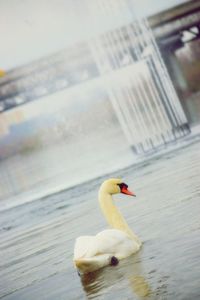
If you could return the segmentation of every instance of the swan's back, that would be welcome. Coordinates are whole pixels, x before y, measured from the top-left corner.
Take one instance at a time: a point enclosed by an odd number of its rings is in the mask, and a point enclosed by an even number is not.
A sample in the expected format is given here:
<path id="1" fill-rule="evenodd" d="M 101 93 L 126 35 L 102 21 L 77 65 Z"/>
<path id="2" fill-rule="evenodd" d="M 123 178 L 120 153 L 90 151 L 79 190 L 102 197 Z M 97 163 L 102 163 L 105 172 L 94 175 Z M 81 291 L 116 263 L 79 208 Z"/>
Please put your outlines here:
<path id="1" fill-rule="evenodd" d="M 113 256 L 119 259 L 125 258 L 138 251 L 140 247 L 137 242 L 132 240 L 127 234 L 119 230 L 115 229 L 109 229 L 103 231 L 99 233 L 95 236 L 82 236 L 77 239 L 75 244 L 74 257 L 74 262 L 76 266 L 80 271 L 85 273 L 93 271 L 98 269 L 111 263 L 111 259 Z"/>

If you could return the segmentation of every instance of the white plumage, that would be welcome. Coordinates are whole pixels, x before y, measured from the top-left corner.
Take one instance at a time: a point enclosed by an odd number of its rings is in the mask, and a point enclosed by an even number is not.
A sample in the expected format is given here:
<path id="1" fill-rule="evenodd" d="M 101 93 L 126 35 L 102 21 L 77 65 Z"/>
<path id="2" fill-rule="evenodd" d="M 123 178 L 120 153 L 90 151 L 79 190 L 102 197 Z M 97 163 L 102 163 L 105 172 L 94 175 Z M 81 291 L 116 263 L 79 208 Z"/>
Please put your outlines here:
<path id="1" fill-rule="evenodd" d="M 134 195 L 127 189 L 127 185 L 123 183 L 120 179 L 109 179 L 104 182 L 101 186 L 99 193 L 99 200 L 101 208 L 108 222 L 114 229 L 110 229 L 104 230 L 94 236 L 82 236 L 77 238 L 75 243 L 74 254 L 74 263 L 78 270 L 82 273 L 86 273 L 94 271 L 107 265 L 111 264 L 111 260 L 114 256 L 118 260 L 125 258 L 138 251 L 141 247 L 141 243 L 136 235 L 130 229 L 120 213 L 115 206 L 112 199 L 112 194 L 120 193 L 124 184 L 126 187 L 122 192 L 130 195 Z"/>

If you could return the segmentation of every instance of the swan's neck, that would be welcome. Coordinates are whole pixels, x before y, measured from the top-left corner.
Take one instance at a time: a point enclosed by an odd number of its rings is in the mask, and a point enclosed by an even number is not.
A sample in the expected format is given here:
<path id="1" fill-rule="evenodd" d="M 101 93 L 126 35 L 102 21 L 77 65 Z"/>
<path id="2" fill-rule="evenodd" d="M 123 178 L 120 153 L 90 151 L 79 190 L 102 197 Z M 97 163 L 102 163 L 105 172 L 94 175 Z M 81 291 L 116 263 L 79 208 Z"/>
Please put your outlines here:
<path id="1" fill-rule="evenodd" d="M 128 234 L 133 239 L 138 241 L 139 239 L 129 227 L 122 215 L 115 205 L 114 206 L 113 200 L 111 195 L 101 190 L 99 192 L 99 200 L 100 206 L 105 217 L 109 225 L 114 228 L 122 231 Z"/>

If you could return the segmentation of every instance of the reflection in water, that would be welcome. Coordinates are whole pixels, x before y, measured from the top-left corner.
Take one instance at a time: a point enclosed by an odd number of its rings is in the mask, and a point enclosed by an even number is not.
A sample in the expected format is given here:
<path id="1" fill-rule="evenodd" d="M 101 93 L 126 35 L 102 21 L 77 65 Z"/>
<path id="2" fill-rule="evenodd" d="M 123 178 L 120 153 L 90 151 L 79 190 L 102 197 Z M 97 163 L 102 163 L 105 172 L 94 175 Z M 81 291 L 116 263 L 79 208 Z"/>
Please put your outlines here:
<path id="1" fill-rule="evenodd" d="M 101 283 L 102 279 L 101 277 L 103 270 L 104 269 L 100 269 L 100 270 L 95 271 L 87 274 L 81 275 L 81 279 L 82 285 L 84 289 L 84 290 L 88 296 L 91 295 L 97 295 L 100 290 L 101 292 L 102 287 Z"/>
<path id="2" fill-rule="evenodd" d="M 113 286 L 123 287 L 122 292 L 124 295 L 124 286 L 139 299 L 151 299 L 148 297 L 152 296 L 152 291 L 150 285 L 145 277 L 140 256 L 140 253 L 136 253 L 138 254 L 133 255 L 126 259 L 122 260 L 118 266 L 114 267 L 106 267 L 95 272 L 89 273 L 90 274 L 85 274 L 81 276 L 81 282 L 84 290 L 88 298 L 92 299 L 104 294 L 109 294 Z"/>
<path id="3" fill-rule="evenodd" d="M 143 276 L 138 275 L 136 276 L 130 277 L 130 283 L 133 290 L 135 294 L 136 294 L 140 297 L 146 297 L 150 295 L 151 294 L 151 290 L 147 282 Z"/>
<path id="4" fill-rule="evenodd" d="M 143 276 L 144 272 L 142 268 L 142 264 L 141 260 L 140 253 L 137 253 L 134 257 L 134 264 L 132 264 L 133 268 L 133 276 L 132 274 L 129 278 L 130 285 L 134 293 L 140 298 L 147 297 L 151 295 L 152 293 L 151 289 L 145 277 Z"/>

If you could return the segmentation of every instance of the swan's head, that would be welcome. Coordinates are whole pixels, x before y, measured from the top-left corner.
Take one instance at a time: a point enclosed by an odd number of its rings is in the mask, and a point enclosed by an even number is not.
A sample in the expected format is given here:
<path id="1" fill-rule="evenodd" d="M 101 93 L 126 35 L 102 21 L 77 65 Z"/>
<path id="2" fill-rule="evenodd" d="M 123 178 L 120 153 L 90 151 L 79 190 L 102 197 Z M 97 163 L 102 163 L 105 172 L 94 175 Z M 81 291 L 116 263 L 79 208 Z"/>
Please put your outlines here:
<path id="1" fill-rule="evenodd" d="M 112 178 L 103 182 L 103 183 L 100 188 L 100 191 L 107 193 L 113 195 L 111 194 L 116 194 L 120 193 L 133 196 L 137 196 L 134 193 L 129 190 L 128 189 L 128 185 L 121 180 L 121 179 L 116 178 Z"/>

